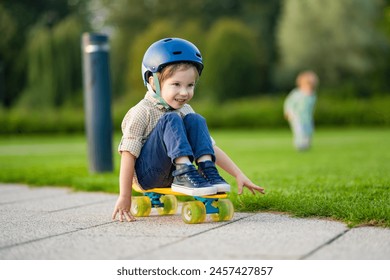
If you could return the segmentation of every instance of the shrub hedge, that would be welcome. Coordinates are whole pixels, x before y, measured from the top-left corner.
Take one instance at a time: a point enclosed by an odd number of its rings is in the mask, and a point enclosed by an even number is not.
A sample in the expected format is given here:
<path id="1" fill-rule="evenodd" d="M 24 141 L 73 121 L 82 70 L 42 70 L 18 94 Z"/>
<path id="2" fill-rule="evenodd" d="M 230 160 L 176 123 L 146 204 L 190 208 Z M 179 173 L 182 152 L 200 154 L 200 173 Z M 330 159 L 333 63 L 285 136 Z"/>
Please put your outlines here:
<path id="1" fill-rule="evenodd" d="M 195 110 L 206 118 L 210 128 L 275 128 L 288 127 L 283 117 L 283 106 L 284 96 L 263 96 L 259 97 L 234 100 L 219 104 L 208 101 L 194 99 L 191 104 Z M 316 127 L 329 126 L 390 126 L 390 96 L 375 97 L 368 99 L 342 99 L 319 95 L 315 113 Z M 0 109 L 0 134 L 41 133 L 79 133 L 84 131 L 84 113 L 82 108 L 67 108 L 58 109 L 48 109 L 37 111 L 30 109 L 15 108 L 10 110 Z M 113 121 L 115 131 L 119 131 L 122 119 L 126 112 L 134 103 L 122 101 L 113 103 Z"/>

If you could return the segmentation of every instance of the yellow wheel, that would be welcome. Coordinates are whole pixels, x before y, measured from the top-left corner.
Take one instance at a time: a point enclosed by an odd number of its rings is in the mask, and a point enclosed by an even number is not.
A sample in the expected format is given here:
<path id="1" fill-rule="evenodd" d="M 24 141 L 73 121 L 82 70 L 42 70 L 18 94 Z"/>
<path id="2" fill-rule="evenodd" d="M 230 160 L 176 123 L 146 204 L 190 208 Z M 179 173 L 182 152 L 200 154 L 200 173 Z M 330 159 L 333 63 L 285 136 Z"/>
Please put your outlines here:
<path id="1" fill-rule="evenodd" d="M 201 223 L 205 220 L 206 216 L 206 210 L 205 206 L 202 202 L 198 201 L 189 201 L 184 203 L 182 209 L 182 213 L 181 213 L 183 221 L 188 224 L 192 224 Z"/>
<path id="2" fill-rule="evenodd" d="M 157 208 L 157 211 L 159 215 L 172 215 L 176 213 L 178 205 L 176 197 L 173 195 L 165 195 L 161 197 L 160 200 L 164 205 L 165 206 Z"/>
<path id="3" fill-rule="evenodd" d="M 234 208 L 232 202 L 228 199 L 218 199 L 220 200 L 214 202 L 213 206 L 214 206 L 219 209 L 219 213 L 212 214 L 210 215 L 212 220 L 217 222 L 218 221 L 227 221 L 231 220 L 234 214 Z"/>
<path id="4" fill-rule="evenodd" d="M 134 196 L 133 198 L 132 196 L 131 212 L 133 216 L 138 217 L 144 217 L 149 216 L 149 215 L 151 211 L 151 202 L 148 196 Z"/>

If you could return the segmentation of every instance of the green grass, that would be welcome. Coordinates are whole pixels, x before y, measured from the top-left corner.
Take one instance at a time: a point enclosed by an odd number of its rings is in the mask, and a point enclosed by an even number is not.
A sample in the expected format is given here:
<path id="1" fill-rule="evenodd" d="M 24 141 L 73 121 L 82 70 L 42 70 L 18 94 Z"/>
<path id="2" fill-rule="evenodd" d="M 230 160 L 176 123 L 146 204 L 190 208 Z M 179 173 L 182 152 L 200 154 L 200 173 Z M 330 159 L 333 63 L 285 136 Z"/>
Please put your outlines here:
<path id="1" fill-rule="evenodd" d="M 237 211 L 267 211 L 286 212 L 301 217 L 323 217 L 342 221 L 352 226 L 365 224 L 390 227 L 390 129 L 330 129 L 316 131 L 313 150 L 303 153 L 296 152 L 291 146 L 291 136 L 288 130 L 267 131 L 263 130 L 227 131 L 212 131 L 213 136 L 218 143 L 253 181 L 266 188 L 266 195 L 252 196 L 248 190 L 241 196 L 236 195 L 235 180 L 222 171 L 223 176 L 234 186 L 234 191 L 230 195 Z M 4 136 L 0 138 L 0 182 L 20 182 L 32 185 L 43 185 L 70 186 L 77 190 L 114 192 L 118 192 L 118 179 L 119 157 L 115 151 L 120 136 L 116 135 L 114 142 L 115 172 L 95 175 L 89 173 L 85 136 Z"/>
<path id="2" fill-rule="evenodd" d="M 49 186 L 65 186 L 72 187 L 76 190 L 89 191 L 97 191 L 116 192 L 118 188 L 118 173 L 119 157 L 115 152 L 116 172 L 99 174 L 89 174 L 88 168 L 87 149 L 85 136 L 72 136 L 13 136 L 0 138 L 0 182 L 20 182 L 40 186 L 44 185 Z"/>

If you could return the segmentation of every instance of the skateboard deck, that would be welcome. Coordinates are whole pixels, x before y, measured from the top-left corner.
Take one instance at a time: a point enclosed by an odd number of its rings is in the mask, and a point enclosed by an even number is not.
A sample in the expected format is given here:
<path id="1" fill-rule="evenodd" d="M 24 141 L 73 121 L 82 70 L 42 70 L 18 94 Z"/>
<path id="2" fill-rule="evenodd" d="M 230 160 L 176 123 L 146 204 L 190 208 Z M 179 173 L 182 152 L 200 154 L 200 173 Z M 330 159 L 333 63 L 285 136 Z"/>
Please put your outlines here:
<path id="1" fill-rule="evenodd" d="M 192 196 L 194 200 L 184 202 L 182 206 L 181 215 L 182 219 L 185 223 L 192 224 L 205 222 L 206 214 L 210 214 L 211 219 L 214 221 L 226 221 L 231 220 L 234 214 L 234 208 L 232 203 L 228 198 L 227 193 L 219 193 L 214 195 L 200 196 Z M 152 208 L 156 208 L 159 215 L 171 215 L 176 214 L 178 206 L 177 196 L 185 196 L 189 197 L 188 195 L 172 191 L 172 188 L 155 188 L 147 190 L 142 189 L 138 184 L 133 184 L 133 189 L 138 192 L 143 194 L 143 196 L 133 196 L 131 210 L 132 214 L 137 217 L 142 217 L 149 216 Z"/>

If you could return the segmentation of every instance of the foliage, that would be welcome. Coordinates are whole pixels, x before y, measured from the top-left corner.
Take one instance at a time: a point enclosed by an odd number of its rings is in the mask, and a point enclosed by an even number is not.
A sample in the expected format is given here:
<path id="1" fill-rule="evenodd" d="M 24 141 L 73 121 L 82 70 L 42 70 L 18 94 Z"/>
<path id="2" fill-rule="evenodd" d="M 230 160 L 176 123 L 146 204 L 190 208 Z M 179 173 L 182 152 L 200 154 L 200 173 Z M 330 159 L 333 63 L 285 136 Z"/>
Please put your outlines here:
<path id="1" fill-rule="evenodd" d="M 283 105 L 284 99 L 281 96 L 277 97 L 268 97 L 237 99 L 223 104 L 200 102 L 194 102 L 193 106 L 196 111 L 201 114 L 207 119 L 208 125 L 212 128 L 273 128 L 288 127 L 287 123 L 283 116 Z M 363 126 L 367 127 L 372 126 L 390 126 L 390 113 L 388 109 L 390 105 L 390 97 L 384 98 L 383 97 L 368 99 L 343 99 L 326 96 L 326 92 L 319 94 L 318 100 L 315 111 L 315 123 L 317 127 L 343 127 L 353 126 L 358 127 Z"/>
<path id="2" fill-rule="evenodd" d="M 2 39 L 0 42 L 0 53 L 4 53 L 13 36 L 15 35 L 16 29 L 16 22 L 7 10 L 0 6 L 0 34 L 2 34 Z"/>
<path id="3" fill-rule="evenodd" d="M 0 2 L 0 29 L 2 36 L 2 41 L 0 44 L 4 43 L 4 48 L 0 47 L 0 68 L 4 68 L 0 72 L 0 80 L 1 84 L 0 91 L 0 105 L 7 107 L 14 106 L 18 99 L 24 92 L 29 91 L 26 87 L 27 79 L 28 60 L 25 49 L 26 43 L 33 29 L 37 29 L 37 26 L 50 29 L 58 23 L 72 14 L 72 15 L 87 19 L 86 10 L 86 5 L 89 0 L 72 1 L 64 0 L 49 1 L 43 0 L 20 0 L 16 1 L 8 0 Z"/>
<path id="4" fill-rule="evenodd" d="M 0 123 L 2 124 L 0 127 L 0 134 L 6 135 L 13 134 L 29 134 L 44 133 L 42 134 L 51 133 L 79 133 L 84 131 L 84 110 L 71 107 L 64 107 L 60 109 L 48 108 L 41 108 L 37 109 L 16 107 L 12 109 L 0 109 Z"/>
<path id="5" fill-rule="evenodd" d="M 376 64 L 381 61 L 377 59 L 384 55 L 384 47 L 388 49 L 389 45 L 385 42 L 383 34 L 377 28 L 377 19 L 382 5 L 377 1 L 354 0 L 344 1 L 327 1 L 291 0 L 284 2 L 284 8 L 279 23 L 278 40 L 281 58 L 280 71 L 287 71 L 286 75 L 294 75 L 302 69 L 313 69 L 318 73 L 323 85 L 328 86 L 338 86 L 346 82 L 353 81 L 356 91 L 369 92 L 367 82 L 371 82 L 372 74 L 376 68 Z"/>
<path id="6" fill-rule="evenodd" d="M 181 0 L 163 1 L 143 1 L 131 0 L 103 1 L 109 12 L 108 23 L 115 27 L 112 37 L 112 43 L 116 52 L 112 54 L 113 90 L 115 96 L 121 96 L 125 93 L 140 96 L 139 92 L 132 90 L 134 85 L 138 85 L 140 80 L 129 81 L 129 73 L 122 70 L 139 66 L 132 66 L 134 59 L 122 59 L 130 50 L 142 54 L 134 60 L 139 62 L 147 46 L 142 51 L 134 46 L 140 36 L 148 36 L 149 31 L 164 22 L 168 22 L 173 28 L 170 34 L 171 37 L 183 37 L 195 43 L 205 56 L 208 51 L 206 45 L 208 38 L 213 37 L 208 35 L 210 30 L 221 19 L 226 18 L 238 21 L 245 25 L 252 31 L 252 35 L 261 53 L 259 64 L 263 66 L 261 70 L 261 79 L 259 79 L 259 86 L 251 91 L 260 90 L 265 93 L 270 87 L 270 78 L 272 70 L 272 63 L 275 58 L 274 35 L 274 27 L 279 11 L 279 4 L 282 0 L 268 1 L 248 0 L 244 1 L 232 0 L 197 0 L 188 2 L 184 6 Z M 207 61 L 206 67 L 212 66 Z M 202 80 L 201 84 L 206 85 Z"/>
<path id="7" fill-rule="evenodd" d="M 80 34 L 83 32 L 84 26 L 83 20 L 75 16 L 70 16 L 62 21 L 53 28 L 53 34 L 52 38 L 53 42 L 53 58 L 56 61 L 54 75 L 55 75 L 54 82 L 56 83 L 55 88 L 55 98 L 54 103 L 56 106 L 63 105 L 78 99 L 82 86 L 82 67 L 80 41 Z"/>
<path id="8" fill-rule="evenodd" d="M 374 1 L 352 0 L 343 1 L 249 0 L 193 0 L 183 5 L 183 0 L 159 1 L 122 0 L 114 1 L 103 0 L 13 1 L 7 0 L 0 3 L 0 30 L 2 37 L 0 44 L 0 106 L 7 108 L 18 106 L 21 113 L 26 106 L 40 108 L 44 106 L 57 108 L 82 104 L 80 39 L 82 31 L 91 31 L 88 21 L 96 24 L 94 32 L 109 32 L 111 49 L 110 56 L 113 97 L 116 101 L 130 100 L 133 105 L 145 92 L 139 73 L 143 53 L 152 42 L 163 37 L 182 37 L 196 43 L 205 58 L 205 70 L 198 86 L 206 100 L 212 100 L 214 95 L 216 100 L 235 99 L 253 95 L 288 91 L 291 87 L 297 71 L 312 68 L 319 73 L 321 84 L 320 89 L 348 98 L 369 97 L 390 91 L 390 64 L 389 1 Z"/>
<path id="9" fill-rule="evenodd" d="M 12 44 L 12 39 L 15 35 L 17 29 L 17 25 L 16 21 L 10 14 L 7 10 L 3 8 L 0 3 L 0 33 L 2 37 L 0 41 L 0 103 L 8 103 L 10 100 L 10 96 L 6 93 L 5 80 L 5 74 L 6 70 L 6 65 L 11 63 L 10 57 L 14 55 L 15 51 L 11 52 L 8 56 L 4 56 L 8 49 L 8 46 Z"/>
<path id="10" fill-rule="evenodd" d="M 256 42 L 250 27 L 236 20 L 222 19 L 215 24 L 209 33 L 204 57 L 206 64 L 202 83 L 211 96 L 215 97 L 216 100 L 223 101 L 230 99 L 252 95 L 257 92 L 261 86 L 261 75 L 264 68 L 264 53 Z"/>
<path id="11" fill-rule="evenodd" d="M 0 105 L 7 106 L 7 108 L 18 95 L 21 88 L 21 83 L 23 80 L 21 73 L 21 64 L 15 62 L 14 58 L 22 55 L 20 51 L 17 47 L 18 43 L 16 39 L 18 32 L 18 23 L 14 16 L 6 9 L 5 9 L 0 2 L 0 33 L 2 37 L 0 41 Z M 8 90 L 10 86 L 12 90 Z"/>
<path id="12" fill-rule="evenodd" d="M 22 106 L 33 107 L 59 107 L 67 102 L 71 102 L 75 95 L 80 92 L 81 86 L 81 61 L 80 38 L 83 28 L 81 21 L 75 17 L 70 17 L 62 21 L 52 28 L 42 27 L 38 27 L 32 31 L 28 40 L 26 49 L 28 61 L 27 65 L 28 81 L 26 90 L 21 100 Z"/>
<path id="13" fill-rule="evenodd" d="M 158 21 L 148 29 L 141 35 L 136 38 L 134 42 L 132 47 L 129 52 L 129 57 L 128 61 L 133 62 L 129 64 L 129 70 L 127 76 L 127 92 L 131 91 L 132 95 L 132 99 L 136 100 L 140 100 L 145 95 L 146 89 L 143 83 L 141 72 L 141 66 L 143 57 L 146 50 L 151 44 L 160 39 L 172 36 L 173 25 L 168 21 Z"/>
<path id="14" fill-rule="evenodd" d="M 251 97 L 227 101 L 222 104 L 196 97 L 191 104 L 197 113 L 201 114 L 206 118 L 210 128 L 238 129 L 243 128 L 287 128 L 288 124 L 283 117 L 283 96 L 263 96 L 259 97 Z M 325 92 L 320 92 L 315 114 L 316 127 L 372 127 L 390 127 L 390 96 L 367 99 L 345 99 L 335 98 Z M 0 135 L 15 134 L 56 133 L 79 133 L 84 131 L 84 113 L 82 107 L 66 106 L 58 109 L 49 108 L 29 109 L 19 107 L 11 109 L 0 109 Z M 135 101 L 129 98 L 123 98 L 113 103 L 113 124 L 115 131 L 120 131 L 121 123 L 124 116 Z"/>
<path id="15" fill-rule="evenodd" d="M 27 72 L 28 76 L 28 83 L 27 92 L 24 93 L 21 101 L 24 106 L 29 106 L 34 107 L 54 105 L 54 99 L 53 94 L 55 94 L 54 77 L 54 66 L 51 34 L 51 30 L 46 27 L 42 27 L 32 31 L 29 41 L 27 44 L 27 58 L 28 56 L 27 64 L 28 68 Z"/>

